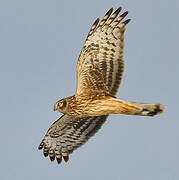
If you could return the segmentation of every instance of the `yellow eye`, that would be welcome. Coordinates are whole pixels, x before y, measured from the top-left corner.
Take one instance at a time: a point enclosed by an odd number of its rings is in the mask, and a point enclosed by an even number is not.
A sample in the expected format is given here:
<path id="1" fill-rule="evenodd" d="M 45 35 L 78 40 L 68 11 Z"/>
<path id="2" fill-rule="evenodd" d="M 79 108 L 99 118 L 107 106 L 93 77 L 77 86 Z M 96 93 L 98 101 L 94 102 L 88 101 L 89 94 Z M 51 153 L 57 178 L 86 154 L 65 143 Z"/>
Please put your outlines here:
<path id="1" fill-rule="evenodd" d="M 65 108 L 67 104 L 66 100 L 61 100 L 57 102 L 56 103 L 54 106 L 54 111 Z"/>
<path id="2" fill-rule="evenodd" d="M 65 107 L 66 107 L 67 102 L 65 101 L 67 100 L 62 100 L 64 101 L 60 101 L 58 105 L 60 108 Z"/>
<path id="3" fill-rule="evenodd" d="M 61 108 L 62 106 L 63 108 L 63 102 L 61 101 L 62 102 L 58 102 L 57 106 Z"/>

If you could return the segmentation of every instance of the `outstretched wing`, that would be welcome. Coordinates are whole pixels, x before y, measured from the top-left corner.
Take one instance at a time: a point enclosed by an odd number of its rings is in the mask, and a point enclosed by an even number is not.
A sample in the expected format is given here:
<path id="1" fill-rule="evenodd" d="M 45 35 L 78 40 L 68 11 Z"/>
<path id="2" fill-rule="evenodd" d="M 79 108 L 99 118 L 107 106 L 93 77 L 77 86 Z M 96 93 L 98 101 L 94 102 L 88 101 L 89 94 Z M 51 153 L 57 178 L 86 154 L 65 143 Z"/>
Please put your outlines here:
<path id="1" fill-rule="evenodd" d="M 130 20 L 129 18 L 125 21 L 121 22 L 128 13 L 127 11 L 118 17 L 117 17 L 120 12 L 122 8 L 120 7 L 112 14 L 113 9 L 111 8 L 106 14 L 101 21 L 100 23 L 98 18 L 92 26 L 89 32 L 83 48 L 79 57 L 77 67 L 77 87 L 76 94 L 81 94 L 90 91 L 94 91 L 107 92 L 113 96 L 115 96 L 119 87 L 122 77 L 124 66 L 123 56 L 124 52 L 124 36 L 125 26 Z"/>
<path id="2" fill-rule="evenodd" d="M 121 80 L 123 72 L 124 63 L 123 62 L 123 55 L 124 37 L 125 25 L 130 21 L 127 20 L 120 24 L 121 20 L 127 15 L 127 11 L 117 18 L 116 18 L 121 10 L 121 7 L 112 14 L 113 9 L 110 9 L 103 18 L 100 24 L 98 18 L 93 25 L 90 30 L 83 48 L 78 61 L 77 70 L 77 94 L 84 93 L 88 89 L 97 91 L 104 92 L 108 91 L 111 95 L 115 96 L 119 87 Z M 39 146 L 39 149 L 43 149 L 44 156 L 49 156 L 52 161 L 56 159 L 59 164 L 63 158 L 67 162 L 69 158 L 69 154 L 82 145 L 92 136 L 98 131 L 106 120 L 108 116 L 91 117 L 81 118 L 73 117 L 66 115 L 64 115 L 52 124 Z"/>
<path id="3" fill-rule="evenodd" d="M 38 149 L 43 149 L 43 153 L 45 157 L 49 156 L 51 161 L 54 161 L 56 157 L 56 159 L 59 164 L 62 160 L 62 157 L 67 162 L 69 158 L 69 154 L 73 152 L 74 150 L 82 145 L 92 136 L 100 129 L 102 125 L 106 120 L 107 116 L 92 117 L 82 118 L 72 117 L 67 115 L 63 115 L 55 122 L 52 125 L 47 132 L 44 138 L 40 144 Z"/>

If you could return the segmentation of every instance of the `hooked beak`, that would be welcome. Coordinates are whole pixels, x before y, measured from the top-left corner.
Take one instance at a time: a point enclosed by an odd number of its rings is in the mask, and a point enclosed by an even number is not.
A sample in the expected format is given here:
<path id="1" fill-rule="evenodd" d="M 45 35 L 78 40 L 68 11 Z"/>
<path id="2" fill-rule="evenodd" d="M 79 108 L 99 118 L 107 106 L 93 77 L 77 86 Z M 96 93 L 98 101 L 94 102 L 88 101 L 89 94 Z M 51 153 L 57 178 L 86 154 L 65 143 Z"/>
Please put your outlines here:
<path id="1" fill-rule="evenodd" d="M 57 111 L 58 109 L 58 107 L 57 102 L 54 106 L 54 111 Z"/>

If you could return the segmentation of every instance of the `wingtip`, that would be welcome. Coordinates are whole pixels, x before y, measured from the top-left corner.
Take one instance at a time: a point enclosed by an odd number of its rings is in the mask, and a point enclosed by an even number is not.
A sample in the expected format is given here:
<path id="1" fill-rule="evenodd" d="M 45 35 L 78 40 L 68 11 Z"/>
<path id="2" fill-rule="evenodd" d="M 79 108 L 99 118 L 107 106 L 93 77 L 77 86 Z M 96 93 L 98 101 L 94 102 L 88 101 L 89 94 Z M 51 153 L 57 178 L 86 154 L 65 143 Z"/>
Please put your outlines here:
<path id="1" fill-rule="evenodd" d="M 111 7 L 108 12 L 112 12 L 113 11 L 113 7 Z"/>
<path id="2" fill-rule="evenodd" d="M 38 150 L 41 150 L 43 148 L 44 144 L 42 141 L 38 147 Z"/>
<path id="3" fill-rule="evenodd" d="M 114 13 L 115 14 L 119 14 L 122 9 L 121 5 L 119 8 L 118 7 Z"/>
<path id="4" fill-rule="evenodd" d="M 69 158 L 69 156 L 63 156 L 64 161 L 67 162 L 68 162 Z"/>
<path id="5" fill-rule="evenodd" d="M 99 16 L 95 21 L 93 25 L 98 24 L 100 20 Z"/>
<path id="6" fill-rule="evenodd" d="M 126 25 L 127 24 L 132 20 L 130 19 L 128 19 L 122 22 L 122 23 Z"/>
<path id="7" fill-rule="evenodd" d="M 58 158 L 56 157 L 57 162 L 59 165 L 62 161 L 62 157 Z"/>
<path id="8" fill-rule="evenodd" d="M 125 17 L 129 12 L 130 11 L 125 11 L 122 15 L 121 13 L 121 17 Z"/>
<path id="9" fill-rule="evenodd" d="M 52 160 L 52 163 L 55 159 L 55 156 L 49 156 L 51 162 Z"/>
<path id="10" fill-rule="evenodd" d="M 49 149 L 45 146 L 44 145 L 43 154 L 46 158 L 49 154 Z"/>
<path id="11" fill-rule="evenodd" d="M 105 16 L 109 16 L 113 11 L 113 8 L 110 8 L 105 15 Z"/>

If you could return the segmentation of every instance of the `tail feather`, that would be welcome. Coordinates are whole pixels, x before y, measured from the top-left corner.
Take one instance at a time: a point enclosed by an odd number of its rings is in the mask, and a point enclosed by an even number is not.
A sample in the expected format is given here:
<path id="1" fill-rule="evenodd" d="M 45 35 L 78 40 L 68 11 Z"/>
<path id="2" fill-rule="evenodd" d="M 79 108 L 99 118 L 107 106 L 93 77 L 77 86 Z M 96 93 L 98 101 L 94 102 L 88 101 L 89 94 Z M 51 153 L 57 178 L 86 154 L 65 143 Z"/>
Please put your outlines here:
<path id="1" fill-rule="evenodd" d="M 140 111 L 136 113 L 136 115 L 147 116 L 153 116 L 159 114 L 161 114 L 165 109 L 165 107 L 161 104 L 154 104 L 144 103 L 140 103 L 136 102 L 135 104 L 140 108 Z"/>
<path id="2" fill-rule="evenodd" d="M 107 100 L 112 104 L 108 104 L 107 109 L 108 107 L 109 113 L 107 114 L 123 114 L 132 115 L 149 116 L 153 116 L 159 114 L 163 112 L 165 108 L 162 104 L 147 103 L 135 102 L 127 102 L 119 99 L 111 98 L 111 101 Z"/>

